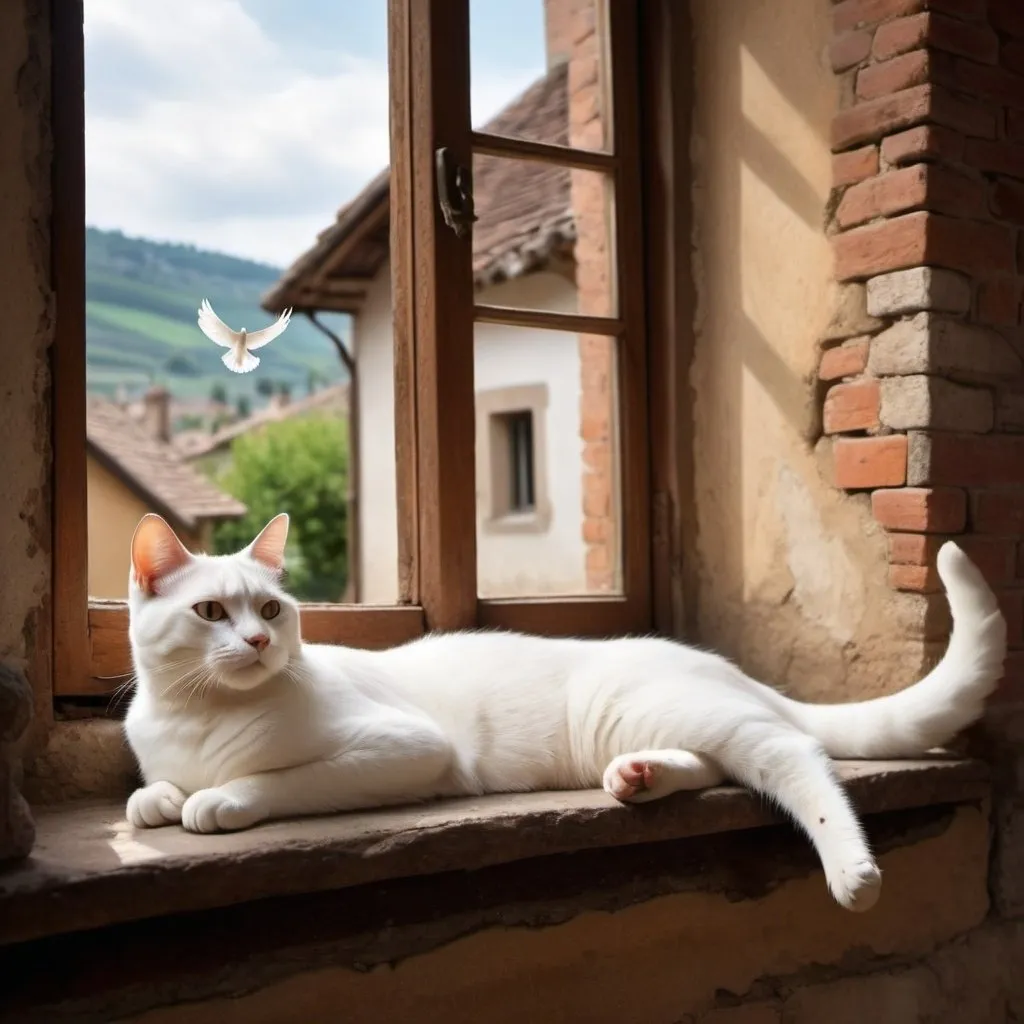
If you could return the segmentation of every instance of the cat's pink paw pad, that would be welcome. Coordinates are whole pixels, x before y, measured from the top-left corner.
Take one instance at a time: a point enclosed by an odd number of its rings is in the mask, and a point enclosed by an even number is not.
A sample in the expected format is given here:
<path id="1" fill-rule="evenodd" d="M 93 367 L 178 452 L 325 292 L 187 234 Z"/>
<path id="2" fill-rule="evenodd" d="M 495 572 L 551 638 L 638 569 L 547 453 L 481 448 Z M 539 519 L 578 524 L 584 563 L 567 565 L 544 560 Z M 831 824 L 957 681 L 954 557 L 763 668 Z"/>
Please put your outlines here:
<path id="1" fill-rule="evenodd" d="M 615 758 L 605 772 L 603 783 L 604 790 L 619 801 L 628 802 L 635 799 L 637 795 L 652 788 L 656 780 L 658 766 L 647 761 L 624 758 Z"/>

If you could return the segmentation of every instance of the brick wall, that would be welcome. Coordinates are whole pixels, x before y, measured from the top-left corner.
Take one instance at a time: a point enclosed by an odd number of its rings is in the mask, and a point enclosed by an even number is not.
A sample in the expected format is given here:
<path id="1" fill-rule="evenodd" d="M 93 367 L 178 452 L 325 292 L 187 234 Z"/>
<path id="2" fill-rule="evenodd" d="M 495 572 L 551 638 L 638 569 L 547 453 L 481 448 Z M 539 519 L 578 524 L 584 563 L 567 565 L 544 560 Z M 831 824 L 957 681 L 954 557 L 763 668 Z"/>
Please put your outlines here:
<path id="1" fill-rule="evenodd" d="M 581 369 L 580 432 L 582 444 L 582 533 L 585 550 L 586 591 L 611 593 L 620 587 L 621 524 L 617 490 L 618 473 L 617 396 L 615 384 L 615 341 L 603 336 L 580 335 L 578 343 Z M 544 0 L 549 64 L 568 58 L 569 144 L 588 149 L 602 149 L 609 141 L 608 95 L 602 50 L 606 42 L 603 5 L 595 0 Z M 601 174 L 571 170 L 571 199 L 576 231 L 575 272 L 579 312 L 597 316 L 613 315 L 610 243 L 611 199 Z"/>
<path id="2" fill-rule="evenodd" d="M 1021 303 L 1024 280 L 1024 0 L 843 0 L 832 5 L 833 29 L 830 57 L 841 84 L 841 107 L 832 124 L 834 190 L 829 210 L 837 276 L 843 287 L 842 313 L 825 339 L 819 370 L 824 392 L 823 429 L 832 440 L 835 485 L 870 494 L 872 515 L 889 532 L 889 580 L 892 587 L 924 594 L 937 608 L 943 605 L 933 559 L 941 540 L 954 535 L 982 569 L 998 593 L 1008 620 L 1011 649 L 1002 699 L 1024 699 L 1024 326 Z"/>

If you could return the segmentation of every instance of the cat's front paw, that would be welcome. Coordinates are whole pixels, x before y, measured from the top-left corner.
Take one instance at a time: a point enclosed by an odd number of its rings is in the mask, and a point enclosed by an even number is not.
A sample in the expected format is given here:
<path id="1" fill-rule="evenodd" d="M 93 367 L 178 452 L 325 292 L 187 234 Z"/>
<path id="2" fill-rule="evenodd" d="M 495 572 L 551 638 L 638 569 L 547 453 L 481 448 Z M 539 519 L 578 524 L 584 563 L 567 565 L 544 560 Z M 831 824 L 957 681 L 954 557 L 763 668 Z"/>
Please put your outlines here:
<path id="1" fill-rule="evenodd" d="M 159 781 L 148 786 L 136 790 L 129 798 L 126 809 L 126 818 L 131 826 L 138 829 L 156 827 L 179 823 L 182 818 L 182 808 L 186 801 L 186 794 L 178 787 L 169 781 Z"/>
<path id="2" fill-rule="evenodd" d="M 248 828 L 260 821 L 262 816 L 258 808 L 244 803 L 229 793 L 224 787 L 198 790 L 185 801 L 181 814 L 182 825 L 188 832 L 209 833 L 240 830 Z"/>

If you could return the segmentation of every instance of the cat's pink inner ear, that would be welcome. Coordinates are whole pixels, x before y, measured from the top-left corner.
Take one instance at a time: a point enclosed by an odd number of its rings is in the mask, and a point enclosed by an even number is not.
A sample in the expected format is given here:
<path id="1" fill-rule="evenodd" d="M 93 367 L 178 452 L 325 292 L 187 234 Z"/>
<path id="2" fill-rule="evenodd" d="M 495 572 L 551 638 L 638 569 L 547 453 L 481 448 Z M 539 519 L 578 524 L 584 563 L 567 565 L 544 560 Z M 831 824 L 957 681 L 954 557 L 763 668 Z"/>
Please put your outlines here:
<path id="1" fill-rule="evenodd" d="M 192 557 L 171 528 L 160 516 L 151 513 L 144 516 L 136 528 L 131 544 L 132 572 L 136 583 L 145 593 L 153 594 L 159 581 L 189 563 Z"/>
<path id="2" fill-rule="evenodd" d="M 281 571 L 284 566 L 286 545 L 289 526 L 289 516 L 283 513 L 278 515 L 268 523 L 249 547 L 248 551 L 252 558 L 276 572 Z"/>

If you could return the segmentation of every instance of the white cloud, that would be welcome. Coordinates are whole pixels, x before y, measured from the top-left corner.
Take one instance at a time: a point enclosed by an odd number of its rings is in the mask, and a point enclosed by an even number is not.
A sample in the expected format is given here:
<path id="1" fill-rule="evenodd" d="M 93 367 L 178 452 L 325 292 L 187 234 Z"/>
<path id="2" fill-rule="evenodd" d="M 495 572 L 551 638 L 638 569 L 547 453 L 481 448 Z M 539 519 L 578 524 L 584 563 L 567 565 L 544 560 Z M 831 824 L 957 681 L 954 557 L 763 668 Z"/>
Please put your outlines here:
<path id="1" fill-rule="evenodd" d="M 90 224 L 157 238 L 188 242 L 284 265 L 309 246 L 342 206 L 388 161 L 388 89 L 385 63 L 340 50 L 328 73 L 310 73 L 298 54 L 278 44 L 235 0 L 177 0 L 173 3 L 141 3 L 137 0 L 87 0 L 87 211 Z M 488 118 L 535 77 L 535 71 L 492 76 L 474 84 L 474 120 Z"/>

